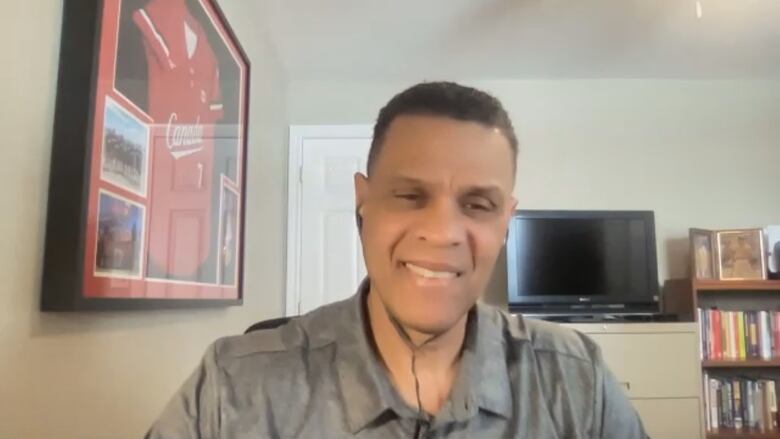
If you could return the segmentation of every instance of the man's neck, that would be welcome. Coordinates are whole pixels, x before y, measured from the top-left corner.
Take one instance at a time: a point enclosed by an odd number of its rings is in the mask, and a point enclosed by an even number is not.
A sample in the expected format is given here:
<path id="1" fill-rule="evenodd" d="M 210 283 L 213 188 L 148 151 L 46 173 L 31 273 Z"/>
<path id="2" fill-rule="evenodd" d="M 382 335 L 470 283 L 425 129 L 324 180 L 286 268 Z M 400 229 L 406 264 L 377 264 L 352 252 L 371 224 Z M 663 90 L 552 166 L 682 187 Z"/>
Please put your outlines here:
<path id="1" fill-rule="evenodd" d="M 423 333 L 404 326 L 401 322 L 394 322 L 377 293 L 373 290 L 368 293 L 367 302 L 368 320 L 377 350 L 389 373 L 393 383 L 405 401 L 413 407 L 417 406 L 414 378 L 411 367 L 412 357 L 416 355 L 415 366 L 420 387 L 423 409 L 429 413 L 437 413 L 448 397 L 453 383 L 459 369 L 461 349 L 464 341 L 468 316 L 464 315 L 454 326 L 442 334 L 434 335 Z M 400 331 L 406 332 L 407 340 Z"/>

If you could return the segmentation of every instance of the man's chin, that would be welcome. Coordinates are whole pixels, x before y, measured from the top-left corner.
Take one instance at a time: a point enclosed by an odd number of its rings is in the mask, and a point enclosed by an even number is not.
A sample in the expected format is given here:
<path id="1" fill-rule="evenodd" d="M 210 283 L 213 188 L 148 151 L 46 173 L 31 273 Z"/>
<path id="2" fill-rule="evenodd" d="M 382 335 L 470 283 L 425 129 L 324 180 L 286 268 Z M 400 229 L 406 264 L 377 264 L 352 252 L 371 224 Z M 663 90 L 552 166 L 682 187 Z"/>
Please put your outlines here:
<path id="1" fill-rule="evenodd" d="M 407 318 L 399 317 L 399 322 L 407 332 L 412 331 L 417 334 L 424 337 L 435 337 L 443 334 L 455 327 L 460 319 L 460 315 L 456 317 L 446 316 L 439 317 L 435 316 L 427 316 L 420 318 L 415 318 L 411 317 Z"/>

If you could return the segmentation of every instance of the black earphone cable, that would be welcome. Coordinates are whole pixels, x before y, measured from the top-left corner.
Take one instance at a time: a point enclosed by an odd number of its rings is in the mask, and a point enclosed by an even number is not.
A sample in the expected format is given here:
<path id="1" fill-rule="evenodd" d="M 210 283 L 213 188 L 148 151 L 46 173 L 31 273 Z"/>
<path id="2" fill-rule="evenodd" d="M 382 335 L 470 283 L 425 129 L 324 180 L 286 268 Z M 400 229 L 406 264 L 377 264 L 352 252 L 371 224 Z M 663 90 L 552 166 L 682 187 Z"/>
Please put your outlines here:
<path id="1" fill-rule="evenodd" d="M 429 422 L 429 417 L 423 408 L 421 398 L 420 383 L 416 368 L 417 352 L 423 347 L 434 340 L 439 338 L 444 332 L 435 334 L 419 345 L 415 345 L 411 338 L 403 327 L 398 319 L 394 316 L 388 310 L 387 314 L 395 329 L 399 336 L 410 349 L 412 354 L 411 363 L 411 371 L 413 376 L 415 388 L 415 392 L 417 404 L 417 421 L 415 431 L 414 438 L 420 438 L 423 431 L 423 423 Z"/>

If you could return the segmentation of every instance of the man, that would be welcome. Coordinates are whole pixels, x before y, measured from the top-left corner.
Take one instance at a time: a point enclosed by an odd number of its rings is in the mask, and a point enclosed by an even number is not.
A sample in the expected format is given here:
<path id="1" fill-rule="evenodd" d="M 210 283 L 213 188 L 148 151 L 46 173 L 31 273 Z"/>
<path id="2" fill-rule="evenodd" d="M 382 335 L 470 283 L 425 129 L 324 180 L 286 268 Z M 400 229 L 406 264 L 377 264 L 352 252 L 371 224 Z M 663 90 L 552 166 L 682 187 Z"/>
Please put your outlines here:
<path id="1" fill-rule="evenodd" d="M 505 239 L 508 223 L 517 202 L 511 197 L 516 171 L 517 142 L 509 117 L 496 99 L 475 89 L 451 83 L 423 83 L 396 95 L 379 113 L 365 175 L 355 175 L 357 213 L 368 276 L 356 295 L 345 301 L 325 306 L 278 328 L 220 340 L 210 348 L 201 365 L 146 436 L 151 439 L 198 438 L 416 438 L 639 439 L 645 437 L 640 421 L 591 340 L 577 333 L 546 322 L 526 320 L 479 303 Z"/>

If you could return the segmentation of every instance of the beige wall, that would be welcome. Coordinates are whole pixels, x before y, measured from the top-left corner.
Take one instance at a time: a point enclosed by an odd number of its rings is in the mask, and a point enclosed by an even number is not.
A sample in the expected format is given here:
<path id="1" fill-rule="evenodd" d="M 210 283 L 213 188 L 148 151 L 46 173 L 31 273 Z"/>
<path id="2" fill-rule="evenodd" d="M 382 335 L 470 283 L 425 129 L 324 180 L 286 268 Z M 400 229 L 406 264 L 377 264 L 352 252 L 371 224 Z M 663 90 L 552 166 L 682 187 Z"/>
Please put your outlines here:
<path id="1" fill-rule="evenodd" d="M 285 212 L 286 206 L 286 86 L 284 74 L 257 21 L 256 7 L 243 0 L 221 0 L 224 8 L 252 62 L 252 76 L 250 122 L 245 285 L 246 295 L 244 307 L 191 311 L 61 314 L 41 314 L 38 307 L 49 166 L 61 22 L 61 1 L 37 1 L 13 0 L 4 2 L 4 12 L 0 16 L 0 48 L 6 61 L 0 71 L 0 131 L 4 135 L 0 148 L 0 193 L 4 213 L 0 218 L 0 398 L 0 439 L 116 439 L 140 437 L 187 374 L 193 369 L 208 343 L 220 336 L 239 332 L 252 322 L 283 313 Z"/>
<path id="2" fill-rule="evenodd" d="M 503 101 L 514 121 L 521 144 L 516 192 L 520 208 L 543 209 L 648 209 L 656 211 L 660 279 L 686 276 L 687 228 L 696 226 L 717 228 L 761 226 L 780 223 L 780 116 L 780 81 L 738 80 L 701 81 L 633 79 L 607 79 L 603 80 L 465 81 L 489 90 Z M 302 81 L 290 83 L 290 124 L 372 123 L 379 108 L 406 84 Z M 499 264 L 487 300 L 505 304 L 505 265 Z"/>

